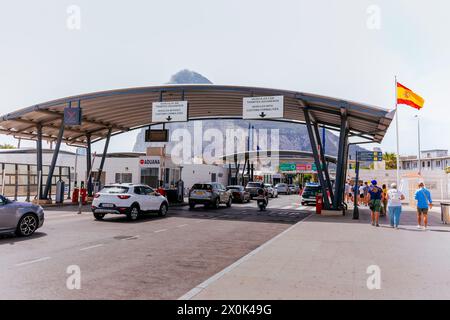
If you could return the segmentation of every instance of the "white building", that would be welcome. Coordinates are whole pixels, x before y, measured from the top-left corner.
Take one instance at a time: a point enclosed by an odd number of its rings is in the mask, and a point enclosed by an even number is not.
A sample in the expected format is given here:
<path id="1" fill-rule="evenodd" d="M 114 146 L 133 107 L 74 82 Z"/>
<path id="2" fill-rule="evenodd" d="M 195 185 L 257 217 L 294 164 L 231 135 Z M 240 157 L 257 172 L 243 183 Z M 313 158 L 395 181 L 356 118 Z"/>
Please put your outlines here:
<path id="1" fill-rule="evenodd" d="M 100 181 L 102 185 L 116 182 L 131 183 L 145 183 L 157 188 L 161 183 L 166 187 L 172 187 L 180 178 L 180 171 L 186 187 L 190 187 L 197 182 L 219 182 L 225 185 L 228 183 L 228 170 L 224 167 L 212 165 L 199 164 L 185 165 L 181 168 L 171 162 L 169 158 L 154 154 L 130 152 L 121 152 L 119 153 L 108 153 L 105 158 L 105 162 Z M 0 150 L 0 192 L 9 197 L 17 198 L 19 197 L 34 198 L 37 192 L 38 179 L 36 169 L 36 150 L 32 148 L 24 148 L 22 149 L 8 149 Z M 81 181 L 85 182 L 88 174 L 86 170 L 86 155 L 77 155 L 72 152 L 61 150 L 57 160 L 50 194 L 55 194 L 55 184 L 61 178 L 66 184 L 66 193 L 73 189 L 75 181 L 79 187 Z M 43 173 L 42 184 L 45 185 L 48 171 L 53 155 L 53 150 L 45 149 L 43 153 Z M 94 180 L 97 178 L 102 155 L 97 153 L 96 157 L 92 156 L 92 176 Z"/>
<path id="2" fill-rule="evenodd" d="M 443 149 L 436 149 L 432 150 L 427 150 L 421 151 L 420 163 L 421 167 L 421 171 L 443 171 L 447 169 L 450 165 L 450 157 L 447 150 Z M 414 170 L 418 171 L 419 160 L 417 156 L 400 156 L 400 165 L 401 169 L 406 170 Z"/>

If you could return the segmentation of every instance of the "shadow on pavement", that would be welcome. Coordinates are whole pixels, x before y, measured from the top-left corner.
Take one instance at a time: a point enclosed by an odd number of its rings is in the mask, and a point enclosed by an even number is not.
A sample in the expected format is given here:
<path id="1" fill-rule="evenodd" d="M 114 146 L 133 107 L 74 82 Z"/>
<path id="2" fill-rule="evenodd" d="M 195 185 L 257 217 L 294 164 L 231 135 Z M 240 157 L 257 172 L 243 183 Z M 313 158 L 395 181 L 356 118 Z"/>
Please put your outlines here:
<path id="1" fill-rule="evenodd" d="M 7 245 L 5 244 L 13 245 L 20 242 L 27 241 L 47 236 L 47 234 L 42 232 L 36 231 L 32 236 L 26 237 L 21 237 L 17 236 L 13 233 L 9 234 L 4 234 L 0 235 L 0 245 Z"/>

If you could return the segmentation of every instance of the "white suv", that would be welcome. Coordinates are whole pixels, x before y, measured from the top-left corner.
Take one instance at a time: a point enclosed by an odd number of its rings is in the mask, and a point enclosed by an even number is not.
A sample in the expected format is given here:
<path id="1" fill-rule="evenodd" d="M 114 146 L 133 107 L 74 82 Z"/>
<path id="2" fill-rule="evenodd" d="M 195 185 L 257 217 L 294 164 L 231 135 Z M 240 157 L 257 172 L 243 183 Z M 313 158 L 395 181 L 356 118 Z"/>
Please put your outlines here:
<path id="1" fill-rule="evenodd" d="M 166 216 L 168 209 L 168 202 L 166 198 L 147 185 L 135 184 L 110 184 L 112 185 L 107 185 L 97 193 L 95 194 L 91 208 L 94 215 L 95 219 L 100 220 L 107 214 L 125 214 L 129 220 L 136 220 L 141 213 L 154 211 L 158 212 L 158 216 Z"/>

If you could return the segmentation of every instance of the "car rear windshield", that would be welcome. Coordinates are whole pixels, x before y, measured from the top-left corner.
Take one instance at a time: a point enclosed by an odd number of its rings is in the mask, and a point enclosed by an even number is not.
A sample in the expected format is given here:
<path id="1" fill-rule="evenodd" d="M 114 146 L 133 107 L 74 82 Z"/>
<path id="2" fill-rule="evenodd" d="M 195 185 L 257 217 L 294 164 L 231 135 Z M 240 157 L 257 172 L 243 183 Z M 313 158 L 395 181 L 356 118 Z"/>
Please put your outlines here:
<path id="1" fill-rule="evenodd" d="M 208 190 L 212 189 L 212 185 L 210 184 L 194 184 L 194 187 L 193 185 L 192 189 L 201 190 Z"/>
<path id="2" fill-rule="evenodd" d="M 129 189 L 128 187 L 118 186 L 106 186 L 99 192 L 103 193 L 116 194 L 124 193 L 127 193 Z"/>
<path id="3" fill-rule="evenodd" d="M 233 186 L 229 186 L 228 188 L 227 186 L 227 190 L 235 190 L 239 191 L 242 189 L 240 187 L 236 186 L 237 187 Z"/>
<path id="4" fill-rule="evenodd" d="M 247 187 L 260 187 L 261 185 L 261 183 L 253 182 L 253 183 L 251 182 L 247 184 Z"/>
<path id="5" fill-rule="evenodd" d="M 320 191 L 321 191 L 321 187 L 319 186 L 306 186 L 304 192 L 305 194 L 312 193 L 310 194 L 315 194 Z"/>

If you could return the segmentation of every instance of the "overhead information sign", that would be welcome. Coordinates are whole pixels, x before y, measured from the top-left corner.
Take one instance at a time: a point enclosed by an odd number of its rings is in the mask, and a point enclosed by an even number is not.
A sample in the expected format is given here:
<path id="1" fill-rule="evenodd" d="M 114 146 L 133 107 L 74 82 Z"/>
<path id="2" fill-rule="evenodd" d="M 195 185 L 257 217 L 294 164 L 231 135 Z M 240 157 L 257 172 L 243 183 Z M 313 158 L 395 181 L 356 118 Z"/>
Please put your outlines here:
<path id="1" fill-rule="evenodd" d="M 263 119 L 284 118 L 284 96 L 262 96 L 260 97 L 249 97 L 243 98 L 243 119 Z"/>
<path id="2" fill-rule="evenodd" d="M 382 161 L 383 159 L 383 154 L 382 152 L 374 151 L 375 152 L 369 151 L 359 151 L 358 153 L 357 151 L 358 159 L 358 160 L 363 161 Z"/>
<path id="3" fill-rule="evenodd" d="M 188 109 L 187 111 L 188 101 L 168 101 L 166 102 L 152 102 L 152 122 L 183 122 L 187 121 L 188 117 Z"/>

